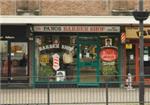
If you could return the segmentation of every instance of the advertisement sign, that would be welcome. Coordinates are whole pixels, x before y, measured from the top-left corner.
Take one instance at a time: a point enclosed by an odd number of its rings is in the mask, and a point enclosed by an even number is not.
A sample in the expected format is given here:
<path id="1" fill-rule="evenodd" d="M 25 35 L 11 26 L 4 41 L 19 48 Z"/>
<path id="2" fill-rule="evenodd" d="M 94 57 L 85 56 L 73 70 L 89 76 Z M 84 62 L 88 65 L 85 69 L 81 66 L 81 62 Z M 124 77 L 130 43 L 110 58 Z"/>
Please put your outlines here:
<path id="1" fill-rule="evenodd" d="M 58 81 L 64 81 L 65 79 L 65 74 L 66 76 L 65 71 L 57 71 L 56 74 L 56 81 L 60 82 Z"/>
<path id="2" fill-rule="evenodd" d="M 133 45 L 132 47 L 132 44 L 127 44 L 125 45 L 126 49 L 132 49 Z"/>
<path id="3" fill-rule="evenodd" d="M 111 62 L 117 60 L 118 56 L 118 50 L 116 48 L 110 47 L 104 47 L 106 48 L 102 48 L 100 52 L 100 57 L 102 61 Z"/>
<path id="4" fill-rule="evenodd" d="M 126 34 L 126 38 L 133 38 L 136 39 L 134 38 L 139 38 L 140 34 L 140 30 L 139 27 L 127 27 L 125 28 Z M 144 27 L 144 38 L 150 38 L 150 27 Z"/>
<path id="5" fill-rule="evenodd" d="M 34 32 L 120 32 L 120 26 L 53 26 L 49 25 L 51 26 L 34 26 L 33 28 Z"/>
<path id="6" fill-rule="evenodd" d="M 45 54 L 41 54 L 43 55 L 40 55 L 40 63 L 43 64 L 49 63 L 49 55 Z"/>

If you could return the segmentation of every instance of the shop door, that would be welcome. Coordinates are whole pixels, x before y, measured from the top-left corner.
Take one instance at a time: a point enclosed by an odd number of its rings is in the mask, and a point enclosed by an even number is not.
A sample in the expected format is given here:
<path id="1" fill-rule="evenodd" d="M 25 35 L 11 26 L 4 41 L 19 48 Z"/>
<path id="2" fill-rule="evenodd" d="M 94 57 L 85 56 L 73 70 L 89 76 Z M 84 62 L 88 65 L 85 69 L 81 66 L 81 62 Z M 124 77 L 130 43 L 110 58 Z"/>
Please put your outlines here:
<path id="1" fill-rule="evenodd" d="M 133 77 L 133 80 L 136 81 L 138 81 L 138 63 L 137 65 L 138 61 L 138 53 L 139 55 L 138 50 L 138 45 L 136 44 L 127 43 L 126 46 L 126 74 L 127 76 L 129 72 Z"/>
<path id="2" fill-rule="evenodd" d="M 28 64 L 27 55 L 28 53 L 27 42 L 16 42 L 4 41 L 0 41 L 0 49 L 1 53 L 0 51 L 1 59 L 1 75 L 2 79 L 1 77 L 2 82 L 27 82 L 28 80 Z"/>
<path id="3" fill-rule="evenodd" d="M 126 69 L 127 67 L 126 76 L 129 72 L 130 73 L 132 74 L 134 78 L 133 77 L 133 82 L 134 80 L 136 84 L 137 82 L 138 84 L 140 72 L 139 64 L 140 66 L 139 57 L 140 53 L 139 48 L 139 44 L 127 44 L 127 46 L 131 46 L 132 47 L 127 47 L 126 50 L 126 57 L 127 55 L 126 62 L 127 60 L 126 64 L 127 62 Z M 146 43 L 145 45 L 144 43 L 144 76 L 145 84 L 150 84 L 150 44 Z"/>
<path id="4" fill-rule="evenodd" d="M 99 59 L 98 54 L 99 48 L 98 46 L 99 42 L 97 37 L 79 37 L 78 40 L 78 70 L 79 80 L 78 78 L 79 85 L 98 85 L 99 79 Z"/>

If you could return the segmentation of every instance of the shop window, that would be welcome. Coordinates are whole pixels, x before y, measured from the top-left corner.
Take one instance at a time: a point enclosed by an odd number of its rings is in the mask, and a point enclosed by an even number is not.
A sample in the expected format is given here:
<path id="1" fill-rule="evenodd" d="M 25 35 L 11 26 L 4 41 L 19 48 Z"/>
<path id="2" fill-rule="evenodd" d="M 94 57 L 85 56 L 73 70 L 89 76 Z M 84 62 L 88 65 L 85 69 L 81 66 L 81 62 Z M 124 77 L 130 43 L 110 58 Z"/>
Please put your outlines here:
<path id="1" fill-rule="evenodd" d="M 27 77 L 25 76 L 28 76 L 28 50 L 27 43 L 25 42 L 12 42 L 11 45 L 11 77 L 15 80 L 27 80 Z M 15 77 L 19 76 L 17 77 L 22 76 L 22 78 L 15 78 Z"/>
<path id="2" fill-rule="evenodd" d="M 35 54 L 36 72 L 37 80 L 40 81 L 72 81 L 76 79 L 76 46 L 75 39 L 76 41 L 76 36 L 58 36 L 54 35 L 56 36 L 37 36 L 35 39 L 36 49 Z"/>

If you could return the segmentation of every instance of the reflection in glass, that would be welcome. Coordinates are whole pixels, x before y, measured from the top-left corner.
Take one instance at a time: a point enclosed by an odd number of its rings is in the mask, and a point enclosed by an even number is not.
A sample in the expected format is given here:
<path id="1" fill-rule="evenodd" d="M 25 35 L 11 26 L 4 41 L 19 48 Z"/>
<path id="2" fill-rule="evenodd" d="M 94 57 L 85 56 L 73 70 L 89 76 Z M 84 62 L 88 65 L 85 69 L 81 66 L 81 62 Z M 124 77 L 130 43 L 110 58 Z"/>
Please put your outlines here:
<path id="1" fill-rule="evenodd" d="M 96 45 L 89 45 L 91 46 L 84 45 L 80 45 L 80 61 L 83 62 L 95 61 L 96 59 Z"/>
<path id="2" fill-rule="evenodd" d="M 0 59 L 1 57 L 0 62 L 0 66 L 1 64 L 0 69 L 1 76 L 2 78 L 0 79 L 4 80 L 7 80 L 8 74 L 8 56 L 7 58 L 8 50 L 8 42 L 6 41 L 0 41 Z"/>
<path id="3" fill-rule="evenodd" d="M 11 76 L 13 80 L 22 80 L 26 79 L 24 77 L 28 75 L 28 66 L 27 53 L 28 55 L 27 48 L 27 43 L 19 42 L 12 42 L 11 45 Z"/>

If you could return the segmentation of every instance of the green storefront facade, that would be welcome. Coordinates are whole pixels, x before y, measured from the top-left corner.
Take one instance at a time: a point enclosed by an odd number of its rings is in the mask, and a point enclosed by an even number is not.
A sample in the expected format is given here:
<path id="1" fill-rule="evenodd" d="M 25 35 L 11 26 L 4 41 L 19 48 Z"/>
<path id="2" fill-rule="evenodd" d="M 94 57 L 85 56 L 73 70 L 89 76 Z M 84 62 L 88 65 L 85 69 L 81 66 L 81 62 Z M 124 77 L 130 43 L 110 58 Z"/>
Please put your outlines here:
<path id="1" fill-rule="evenodd" d="M 101 83 L 105 81 L 117 82 L 121 81 L 121 55 L 120 26 L 116 26 L 90 25 L 34 25 L 29 29 L 31 29 L 30 36 L 31 39 L 30 44 L 30 53 L 32 57 L 31 62 L 32 60 L 32 81 L 34 84 L 43 83 L 61 83 L 67 84 L 69 83 L 84 86 L 97 86 Z M 108 74 L 109 78 L 105 76 Z"/>

